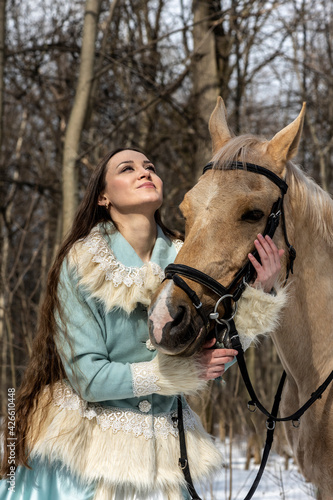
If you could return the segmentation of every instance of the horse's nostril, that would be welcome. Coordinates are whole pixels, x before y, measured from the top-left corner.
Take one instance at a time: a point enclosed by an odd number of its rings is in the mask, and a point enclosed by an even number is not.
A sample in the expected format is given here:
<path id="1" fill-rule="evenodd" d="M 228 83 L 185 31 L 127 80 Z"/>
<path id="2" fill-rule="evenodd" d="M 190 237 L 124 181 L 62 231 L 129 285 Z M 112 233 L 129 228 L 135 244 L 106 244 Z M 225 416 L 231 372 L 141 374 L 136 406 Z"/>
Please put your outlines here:
<path id="1" fill-rule="evenodd" d="M 173 319 L 172 326 L 174 327 L 179 325 L 183 320 L 185 315 L 186 309 L 185 307 L 181 306 L 180 305 L 177 309 L 177 311 Z"/>

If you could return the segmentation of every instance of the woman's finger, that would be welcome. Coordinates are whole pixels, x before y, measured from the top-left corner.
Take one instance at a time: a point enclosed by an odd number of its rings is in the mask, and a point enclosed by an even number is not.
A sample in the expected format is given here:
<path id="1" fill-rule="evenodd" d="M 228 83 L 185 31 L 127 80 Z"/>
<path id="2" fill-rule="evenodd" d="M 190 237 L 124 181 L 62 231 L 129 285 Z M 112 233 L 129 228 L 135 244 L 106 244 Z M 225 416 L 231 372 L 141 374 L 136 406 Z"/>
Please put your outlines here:
<path id="1" fill-rule="evenodd" d="M 255 245 L 258 252 L 263 265 L 266 262 L 270 262 L 274 261 L 274 247 L 272 246 L 271 245 L 269 241 L 264 238 L 261 234 L 258 234 L 258 238 L 255 241 Z M 271 239 L 271 243 L 275 245 Z"/>
<path id="2" fill-rule="evenodd" d="M 248 256 L 249 259 L 253 266 L 257 272 L 261 269 L 262 266 L 261 265 L 258 261 L 253 255 L 254 254 L 249 253 Z"/>
<path id="3" fill-rule="evenodd" d="M 276 266 L 280 266 L 280 252 L 273 240 L 267 235 L 265 236 L 265 240 L 269 247 Z M 282 248 L 282 256 L 284 252 L 284 251 Z"/>

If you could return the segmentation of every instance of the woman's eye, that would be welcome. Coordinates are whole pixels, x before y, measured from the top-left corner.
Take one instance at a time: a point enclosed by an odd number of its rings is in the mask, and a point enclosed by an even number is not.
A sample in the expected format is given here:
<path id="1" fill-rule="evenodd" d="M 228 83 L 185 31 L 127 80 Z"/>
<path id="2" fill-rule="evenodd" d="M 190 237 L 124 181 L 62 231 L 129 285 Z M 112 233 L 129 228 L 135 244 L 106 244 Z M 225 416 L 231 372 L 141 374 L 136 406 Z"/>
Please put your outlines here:
<path id="1" fill-rule="evenodd" d="M 249 222 L 256 222 L 260 220 L 264 217 L 264 213 L 260 210 L 251 210 L 246 212 L 242 215 L 241 220 Z"/>
<path id="2" fill-rule="evenodd" d="M 136 170 L 136 167 L 132 165 L 126 165 L 122 168 L 121 172 L 132 171 Z M 155 173 L 156 171 L 155 166 L 153 165 L 149 165 L 145 166 L 146 170 L 149 170 Z"/>

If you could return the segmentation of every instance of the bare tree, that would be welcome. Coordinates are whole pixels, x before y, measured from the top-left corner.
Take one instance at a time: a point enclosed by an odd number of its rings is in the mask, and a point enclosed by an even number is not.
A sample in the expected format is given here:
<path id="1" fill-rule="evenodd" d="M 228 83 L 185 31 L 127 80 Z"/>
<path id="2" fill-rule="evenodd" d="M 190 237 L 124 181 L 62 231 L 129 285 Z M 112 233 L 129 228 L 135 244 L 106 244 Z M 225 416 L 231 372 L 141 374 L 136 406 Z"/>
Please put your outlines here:
<path id="1" fill-rule="evenodd" d="M 101 0 L 86 0 L 81 53 L 80 56 L 80 67 L 78 81 L 73 106 L 67 126 L 64 144 L 62 179 L 63 207 L 62 234 L 66 234 L 73 220 L 77 206 L 78 198 L 78 182 L 77 163 L 78 153 L 81 135 L 89 105 L 89 100 L 94 74 L 94 65 L 96 49 L 95 47 L 99 17 L 101 6 Z"/>
<path id="2" fill-rule="evenodd" d="M 6 379 L 6 370 L 5 365 L 7 349 L 6 348 L 7 344 L 5 322 L 5 288 L 8 250 L 8 239 L 6 239 L 4 217 L 1 212 L 0 219 L 0 246 L 1 252 L 0 275 L 0 345 L 3 345 L 1 364 L 0 383 L 0 387 L 4 389 L 3 383 Z M 3 126 L 4 83 L 5 59 L 5 44 L 6 22 L 6 0 L 0 0 L 0 171 L 2 175 L 4 171 L 2 160 Z M 5 194 L 3 181 L 0 180 L 0 192 L 2 199 Z"/>
<path id="3" fill-rule="evenodd" d="M 6 24 L 6 0 L 0 0 L 0 152 L 2 148 L 3 134 L 3 113 L 4 91 L 4 81 L 5 59 L 5 46 Z M 0 162 L 1 160 L 1 153 L 0 155 Z"/>

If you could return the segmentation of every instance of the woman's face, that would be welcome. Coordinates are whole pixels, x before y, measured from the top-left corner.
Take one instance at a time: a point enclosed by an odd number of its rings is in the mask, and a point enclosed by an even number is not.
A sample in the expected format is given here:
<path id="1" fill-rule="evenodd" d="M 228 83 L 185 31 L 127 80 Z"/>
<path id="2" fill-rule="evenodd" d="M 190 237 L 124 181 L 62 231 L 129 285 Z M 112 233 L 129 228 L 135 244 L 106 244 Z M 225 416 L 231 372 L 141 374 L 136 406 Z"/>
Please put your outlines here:
<path id="1" fill-rule="evenodd" d="M 117 218 L 117 213 L 122 215 L 140 213 L 153 216 L 156 210 L 161 206 L 163 199 L 163 183 L 156 173 L 153 163 L 142 153 L 131 150 L 124 150 L 114 155 L 108 162 L 106 177 L 106 187 L 104 192 L 100 195 L 98 204 L 104 206 L 108 205 L 111 216 L 115 221 Z"/>

